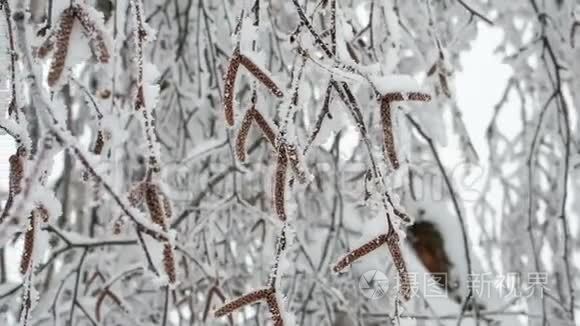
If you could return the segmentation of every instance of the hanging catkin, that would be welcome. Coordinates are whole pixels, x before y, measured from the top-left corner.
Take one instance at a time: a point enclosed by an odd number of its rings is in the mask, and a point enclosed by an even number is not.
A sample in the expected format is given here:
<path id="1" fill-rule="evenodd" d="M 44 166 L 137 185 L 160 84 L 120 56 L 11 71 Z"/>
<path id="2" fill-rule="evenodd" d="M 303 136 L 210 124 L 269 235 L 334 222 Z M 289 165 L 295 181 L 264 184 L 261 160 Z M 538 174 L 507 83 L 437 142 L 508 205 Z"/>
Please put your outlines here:
<path id="1" fill-rule="evenodd" d="M 232 301 L 227 303 L 223 306 L 215 311 L 214 314 L 217 317 L 221 317 L 231 313 L 236 310 L 240 309 L 242 307 L 259 301 L 265 299 L 268 295 L 272 289 L 260 289 L 240 297 Z"/>
<path id="2" fill-rule="evenodd" d="M 42 44 L 35 51 L 38 58 L 45 58 L 52 50 L 54 52 L 47 79 L 48 85 L 53 88 L 59 81 L 66 66 L 68 54 L 71 47 L 71 37 L 75 21 L 79 23 L 82 28 L 82 30 L 89 40 L 89 44 L 99 63 L 107 63 L 110 61 L 111 53 L 106 41 L 106 33 L 93 18 L 93 15 L 88 11 L 93 9 L 82 5 L 76 4 L 65 9 L 60 16 L 58 26 L 56 30 L 52 31 Z"/>
<path id="3" fill-rule="evenodd" d="M 61 76 L 65 66 L 70 43 L 70 38 L 74 23 L 74 11 L 71 6 L 63 11 L 58 29 L 55 36 L 56 39 L 55 44 L 55 48 L 53 57 L 48 76 L 48 84 L 52 87 L 56 85 Z"/>
<path id="4" fill-rule="evenodd" d="M 229 63 L 225 79 L 224 94 L 224 100 L 225 120 L 229 126 L 234 126 L 234 107 L 235 87 L 235 83 L 240 64 L 240 55 L 237 49 L 232 56 Z"/>
<path id="5" fill-rule="evenodd" d="M 398 169 L 400 165 L 397 154 L 394 136 L 392 117 L 392 111 L 391 102 L 396 101 L 403 101 L 403 96 L 399 93 L 391 93 L 384 96 L 381 101 L 381 105 L 380 109 L 381 119 L 383 129 L 384 145 L 385 156 L 389 161 L 394 169 Z"/>
<path id="6" fill-rule="evenodd" d="M 9 173 L 9 185 L 8 196 L 1 216 L 0 217 L 0 224 L 3 223 L 10 213 L 10 210 L 14 201 L 15 196 L 19 194 L 22 190 L 22 181 L 24 177 L 24 166 L 27 155 L 24 147 L 21 146 L 17 149 L 16 153 L 10 156 L 9 161 L 10 168 Z"/>
<path id="7" fill-rule="evenodd" d="M 266 138 L 270 143 L 271 145 L 275 147 L 277 146 L 276 141 L 276 137 L 277 139 L 276 133 L 273 128 L 262 114 L 261 112 L 256 109 L 253 113 L 254 120 Z"/>
<path id="8" fill-rule="evenodd" d="M 31 213 L 28 218 L 28 223 L 27 228 L 25 232 L 24 242 L 21 259 L 20 266 L 20 271 L 22 275 L 26 274 L 29 270 L 32 264 L 32 259 L 34 250 L 35 242 L 36 225 L 35 217 L 33 213 Z"/>
<path id="9" fill-rule="evenodd" d="M 333 272 L 339 272 L 341 271 L 350 265 L 355 261 L 363 257 L 383 245 L 387 240 L 387 234 L 382 234 L 359 247 L 351 251 L 340 259 L 333 268 Z"/>
<path id="10" fill-rule="evenodd" d="M 236 137 L 236 142 L 235 149 L 237 158 L 242 162 L 245 162 L 247 153 L 246 152 L 246 145 L 247 141 L 254 117 L 253 112 L 253 108 L 248 109 L 243 118 Z"/>
<path id="11" fill-rule="evenodd" d="M 75 5 L 74 7 L 75 15 L 83 28 L 83 30 L 89 39 L 92 48 L 96 55 L 97 60 L 101 63 L 108 63 L 110 58 L 110 53 L 107 45 L 105 39 L 104 31 L 99 28 L 96 21 L 94 21 L 88 11 L 88 9 L 81 5 Z"/>
<path id="12" fill-rule="evenodd" d="M 266 297 L 266 302 L 268 306 L 269 310 L 274 326 L 283 326 L 283 319 L 282 312 L 275 290 L 271 289 Z"/>
<path id="13" fill-rule="evenodd" d="M 410 280 L 406 265 L 401 251 L 399 237 L 395 230 L 391 228 L 389 231 L 387 239 L 387 245 L 388 247 L 399 277 L 399 292 L 402 298 L 406 301 L 410 300 L 411 294 L 411 287 Z"/>
<path id="14" fill-rule="evenodd" d="M 164 203 L 158 186 L 150 182 L 146 181 L 144 184 L 144 199 L 152 220 L 155 224 L 159 225 L 165 233 L 167 230 L 166 217 L 166 212 L 164 208 Z M 169 241 L 165 241 L 163 245 L 163 261 L 164 269 L 170 284 L 175 284 L 176 280 L 177 280 L 175 264 L 175 257 L 172 245 Z"/>
<path id="15" fill-rule="evenodd" d="M 243 55 L 240 55 L 239 58 L 241 64 L 258 80 L 267 88 L 269 89 L 272 94 L 279 98 L 284 96 L 283 92 L 277 85 L 270 77 L 267 73 L 266 73 L 249 58 Z"/>
<path id="16" fill-rule="evenodd" d="M 286 196 L 287 180 L 288 158 L 285 144 L 281 144 L 278 148 L 278 155 L 274 179 L 274 204 L 276 213 L 278 217 L 281 221 L 286 221 L 287 217 L 286 210 Z"/>

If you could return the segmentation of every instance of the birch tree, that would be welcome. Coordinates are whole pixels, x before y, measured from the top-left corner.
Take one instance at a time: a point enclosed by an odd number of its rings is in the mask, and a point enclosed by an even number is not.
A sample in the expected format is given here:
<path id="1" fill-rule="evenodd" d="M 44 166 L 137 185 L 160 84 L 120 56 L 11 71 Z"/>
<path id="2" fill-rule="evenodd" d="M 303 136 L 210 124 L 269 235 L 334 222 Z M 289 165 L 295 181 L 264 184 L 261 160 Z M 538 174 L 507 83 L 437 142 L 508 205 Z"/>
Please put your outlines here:
<path id="1" fill-rule="evenodd" d="M 3 67 L 0 124 L 4 140 L 14 144 L 14 152 L 5 158 L 10 169 L 0 217 L 0 317 L 5 325 L 359 325 L 524 323 L 573 325 L 577 322 L 578 244 L 578 115 L 576 107 L 580 68 L 576 62 L 580 9 L 576 1 L 350 0 L 194 0 L 0 0 L 0 63 Z M 459 59 L 486 25 L 504 31 L 498 51 L 514 70 L 486 131 L 490 157 L 480 158 L 467 130 L 456 97 L 455 75 L 462 69 Z M 486 300 L 473 285 L 473 274 L 530 275 L 545 278 L 543 295 Z M 440 149 L 451 146 L 462 162 L 471 165 L 487 163 L 491 169 L 475 203 L 467 203 Z M 418 273 L 433 281 L 438 273 L 446 274 L 434 284 L 445 293 L 445 310 L 416 287 Z M 378 298 L 365 293 L 360 284 L 369 270 L 385 274 L 388 285 Z M 434 202 L 417 193 L 430 174 L 441 180 L 441 187 L 422 189 L 440 195 Z M 521 107 L 517 121 L 501 117 L 515 102 Z M 528 294 L 532 281 L 518 277 L 514 288 Z"/>

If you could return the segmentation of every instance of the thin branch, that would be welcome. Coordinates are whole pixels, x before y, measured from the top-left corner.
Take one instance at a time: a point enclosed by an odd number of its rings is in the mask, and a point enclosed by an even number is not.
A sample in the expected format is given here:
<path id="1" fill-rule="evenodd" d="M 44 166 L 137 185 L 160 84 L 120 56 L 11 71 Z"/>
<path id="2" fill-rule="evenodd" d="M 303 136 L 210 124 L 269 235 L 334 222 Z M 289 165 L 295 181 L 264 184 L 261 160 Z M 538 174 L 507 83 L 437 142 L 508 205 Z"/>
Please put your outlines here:
<path id="1" fill-rule="evenodd" d="M 489 19 L 479 12 L 474 9 L 466 3 L 465 2 L 464 0 L 457 0 L 460 5 L 462 6 L 474 16 L 478 17 L 480 19 L 489 25 L 492 26 L 495 24 Z"/>
<path id="2" fill-rule="evenodd" d="M 464 217 L 456 193 L 449 177 L 439 155 L 432 138 L 426 134 L 422 128 L 411 116 L 407 114 L 408 119 L 421 136 L 428 144 L 444 179 L 446 186 L 449 192 L 458 221 L 460 225 L 464 252 L 467 268 L 468 275 L 473 275 L 473 270 L 471 258 L 470 247 L 467 230 Z M 464 300 L 468 302 L 472 297 L 473 288 L 469 286 L 468 294 Z M 480 321 L 478 315 L 479 313 L 478 305 L 472 301 L 475 308 L 476 322 Z"/>

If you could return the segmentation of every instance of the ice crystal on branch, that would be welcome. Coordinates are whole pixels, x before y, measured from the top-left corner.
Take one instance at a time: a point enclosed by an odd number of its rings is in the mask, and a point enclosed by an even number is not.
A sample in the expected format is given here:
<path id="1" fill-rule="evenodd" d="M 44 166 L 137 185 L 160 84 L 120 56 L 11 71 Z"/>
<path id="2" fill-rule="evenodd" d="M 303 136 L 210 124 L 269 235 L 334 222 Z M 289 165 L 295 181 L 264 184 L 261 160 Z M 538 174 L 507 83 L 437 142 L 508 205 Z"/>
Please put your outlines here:
<path id="1" fill-rule="evenodd" d="M 398 1 L 294 0 L 290 1 L 92 0 L 0 0 L 0 96 L 0 148 L 7 148 L 4 164 L 7 174 L 0 218 L 0 317 L 2 325 L 169 325 L 209 324 L 338 325 L 448 322 L 517 324 L 523 320 L 545 324 L 552 321 L 577 325 L 577 246 L 578 167 L 577 140 L 578 74 L 580 10 L 572 1 Z M 481 297 L 469 282 L 484 267 L 495 277 L 505 272 L 545 274 L 550 296 L 513 299 Z M 389 274 L 388 296 L 376 300 L 358 286 L 368 270 Z M 478 34 L 498 48 L 471 86 L 472 54 L 484 54 Z M 431 282 L 435 289 L 449 292 L 435 301 L 421 287 L 441 270 L 450 275 L 442 282 Z M 489 99 L 508 77 L 496 106 L 474 98 L 469 88 Z M 413 225 L 432 224 L 438 235 L 413 231 Z M 474 128 L 475 111 L 478 118 L 490 116 L 489 128 Z M 493 69 L 496 56 L 503 56 L 504 74 Z M 490 169 L 478 179 L 478 160 Z M 516 283 L 514 292 L 525 290 L 529 282 Z M 472 176 L 485 183 L 473 185 Z"/>

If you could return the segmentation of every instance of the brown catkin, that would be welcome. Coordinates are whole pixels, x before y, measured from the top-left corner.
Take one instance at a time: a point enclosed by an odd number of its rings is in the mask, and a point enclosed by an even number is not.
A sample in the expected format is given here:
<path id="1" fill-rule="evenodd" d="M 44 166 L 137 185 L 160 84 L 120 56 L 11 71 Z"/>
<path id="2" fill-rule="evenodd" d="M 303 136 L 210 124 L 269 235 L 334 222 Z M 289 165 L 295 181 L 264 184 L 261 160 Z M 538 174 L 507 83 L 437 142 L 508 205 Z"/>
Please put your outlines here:
<path id="1" fill-rule="evenodd" d="M 235 87 L 235 83 L 240 63 L 240 55 L 238 50 L 235 50 L 230 60 L 228 68 L 226 74 L 225 78 L 224 93 L 224 101 L 225 119 L 228 125 L 233 127 L 234 123 L 234 107 Z"/>
<path id="2" fill-rule="evenodd" d="M 49 86 L 54 87 L 59 80 L 65 67 L 70 42 L 70 38 L 74 22 L 74 10 L 70 7 L 63 11 L 60 21 L 59 28 L 55 36 L 56 37 L 55 46 L 55 51 L 48 75 L 48 82 Z"/>
<path id="3" fill-rule="evenodd" d="M 337 262 L 333 268 L 333 272 L 339 272 L 347 267 L 357 260 L 361 258 L 380 247 L 382 245 L 387 242 L 387 234 L 382 234 L 359 247 L 351 251 Z"/>
<path id="4" fill-rule="evenodd" d="M 174 250 L 172 244 L 168 241 L 166 241 L 163 251 L 163 257 L 164 269 L 168 277 L 170 284 L 175 284 L 177 280 L 176 266 L 175 255 Z M 166 225 L 167 222 L 170 221 L 173 213 L 173 209 L 169 198 L 162 190 L 157 187 L 162 203 L 163 208 L 165 215 L 165 220 L 164 224 Z"/>
<path id="5" fill-rule="evenodd" d="M 266 298 L 266 300 L 271 316 L 273 323 L 274 326 L 283 326 L 283 319 L 282 312 L 280 307 L 280 303 L 278 301 L 275 290 L 271 289 L 268 294 Z"/>
<path id="6" fill-rule="evenodd" d="M 22 182 L 24 175 L 24 164 L 26 157 L 26 151 L 24 147 L 20 146 L 15 154 L 11 155 L 9 159 L 10 170 L 9 171 L 9 189 L 8 194 L 4 208 L 0 216 L 0 225 L 9 216 L 10 210 L 14 201 L 15 196 L 22 191 Z"/>
<path id="7" fill-rule="evenodd" d="M 162 200 L 162 195 L 158 186 L 150 182 L 145 182 L 144 196 L 146 204 L 150 213 L 151 218 L 153 222 L 161 227 L 163 231 L 167 231 L 166 217 L 166 211 L 164 207 L 168 204 Z M 166 240 L 164 244 L 163 253 L 163 264 L 165 272 L 168 277 L 169 284 L 175 284 L 177 278 L 176 276 L 175 259 L 173 248 L 170 242 Z"/>
<path id="8" fill-rule="evenodd" d="M 246 145 L 250 130 L 254 119 L 253 114 L 254 109 L 253 107 L 246 111 L 236 137 L 236 142 L 235 149 L 237 158 L 242 162 L 245 162 L 247 154 L 246 149 Z"/>
<path id="9" fill-rule="evenodd" d="M 103 134 L 102 130 L 98 130 L 97 135 L 93 149 L 93 153 L 97 155 L 99 155 L 102 153 L 105 143 Z"/>
<path id="10" fill-rule="evenodd" d="M 262 113 L 257 110 L 254 110 L 253 113 L 254 120 L 264 135 L 270 143 L 272 146 L 276 147 L 276 133 L 262 114 Z"/>
<path id="11" fill-rule="evenodd" d="M 249 58 L 243 55 L 239 55 L 241 64 L 257 79 L 265 86 L 271 91 L 271 93 L 280 98 L 284 96 L 283 92 L 269 76 Z"/>
<path id="12" fill-rule="evenodd" d="M 18 148 L 16 153 L 9 158 L 10 169 L 9 176 L 9 191 L 15 195 L 18 194 L 22 191 L 22 182 L 24 175 L 24 163 L 27 155 L 25 148 L 21 146 Z"/>
<path id="13" fill-rule="evenodd" d="M 286 221 L 287 216 L 286 211 L 286 190 L 287 180 L 288 158 L 286 147 L 283 143 L 282 145 L 278 147 L 278 155 L 275 173 L 274 184 L 274 202 L 275 210 L 279 219 L 282 221 Z"/>
<path id="14" fill-rule="evenodd" d="M 270 289 L 260 289 L 255 291 L 237 298 L 218 309 L 214 313 L 215 317 L 221 317 L 229 314 L 247 305 L 257 302 L 266 298 L 272 290 Z"/>
<path id="15" fill-rule="evenodd" d="M 83 28 L 85 35 L 89 38 L 91 46 L 96 55 L 98 61 L 102 63 L 108 63 L 110 58 L 110 52 L 105 42 L 105 37 L 104 31 L 99 28 L 97 22 L 94 21 L 84 7 L 76 4 L 73 8 L 76 17 Z"/>
<path id="16" fill-rule="evenodd" d="M 398 273 L 399 281 L 399 292 L 404 301 L 408 301 L 411 296 L 411 286 L 409 276 L 405 262 L 401 251 L 398 234 L 391 228 L 389 231 L 387 240 L 386 242 Z"/>
<path id="17" fill-rule="evenodd" d="M 172 217 L 173 213 L 173 208 L 168 196 L 160 190 L 160 195 L 162 200 L 163 208 L 165 213 L 166 221 L 170 221 Z"/>
<path id="18" fill-rule="evenodd" d="M 108 48 L 104 40 L 104 37 L 102 33 L 97 33 L 91 43 L 94 44 L 93 46 L 99 62 L 105 64 L 109 62 L 110 58 L 110 53 Z"/>
<path id="19" fill-rule="evenodd" d="M 385 156 L 389 160 L 391 164 L 394 169 L 398 169 L 400 165 L 397 155 L 394 137 L 393 128 L 391 106 L 391 102 L 396 101 L 402 101 L 403 97 L 401 93 L 390 93 L 381 98 L 381 104 L 380 111 L 383 130 Z"/>
<path id="20" fill-rule="evenodd" d="M 407 95 L 407 99 L 410 101 L 417 101 L 426 102 L 431 100 L 431 96 L 428 94 L 420 92 L 409 92 Z"/>
<path id="21" fill-rule="evenodd" d="M 25 275 L 29 270 L 31 266 L 34 248 L 35 238 L 35 227 L 36 229 L 35 223 L 34 214 L 31 213 L 28 219 L 28 225 L 27 229 L 25 233 L 24 243 L 20 265 L 20 271 L 22 275 Z"/>
<path id="22" fill-rule="evenodd" d="M 163 261 L 164 269 L 168 277 L 168 280 L 170 284 L 175 284 L 177 279 L 176 273 L 175 260 L 174 252 L 172 246 L 169 242 L 166 242 L 164 246 L 163 253 Z"/>
<path id="23" fill-rule="evenodd" d="M 404 101 L 405 99 L 400 92 L 386 93 L 381 99 L 380 111 L 383 130 L 384 138 L 384 145 L 385 157 L 391 164 L 394 169 L 398 169 L 400 165 L 396 149 L 393 127 L 392 114 L 391 109 L 392 111 L 391 103 L 397 101 Z M 420 101 L 425 102 L 431 100 L 431 96 L 428 94 L 420 92 L 410 92 L 406 94 L 408 101 Z"/>
<path id="24" fill-rule="evenodd" d="M 163 230 L 166 231 L 165 218 L 165 214 L 163 208 L 162 202 L 160 198 L 157 186 L 149 182 L 146 182 L 144 192 L 145 201 L 148 209 L 150 213 L 151 219 L 154 223 L 162 227 Z"/>

